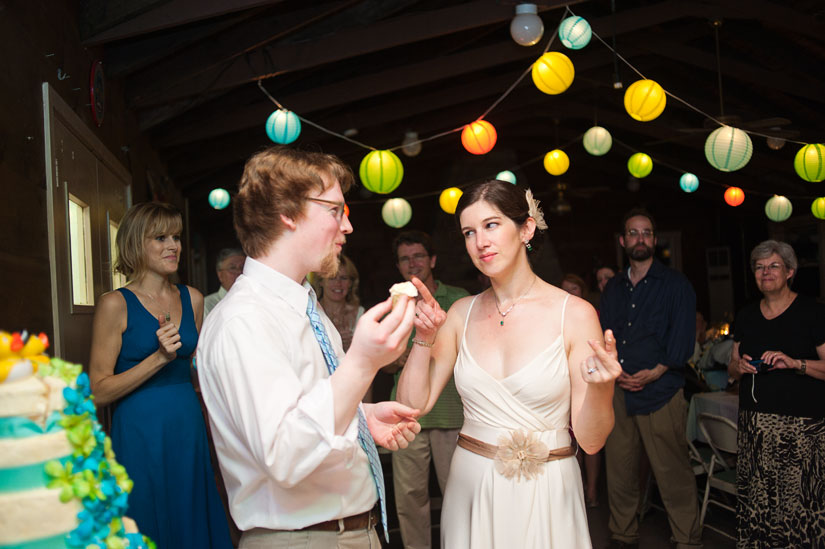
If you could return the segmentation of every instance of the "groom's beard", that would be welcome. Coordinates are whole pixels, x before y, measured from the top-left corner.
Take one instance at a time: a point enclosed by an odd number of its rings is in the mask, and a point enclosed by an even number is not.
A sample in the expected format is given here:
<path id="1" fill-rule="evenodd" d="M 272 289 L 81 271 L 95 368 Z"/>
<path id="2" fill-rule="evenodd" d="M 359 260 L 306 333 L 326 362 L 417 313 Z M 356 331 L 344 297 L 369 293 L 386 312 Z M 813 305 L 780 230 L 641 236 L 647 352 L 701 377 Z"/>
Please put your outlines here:
<path id="1" fill-rule="evenodd" d="M 331 251 L 322 261 L 318 273 L 322 277 L 326 279 L 335 277 L 339 270 L 341 262 L 340 257 L 337 251 Z"/>

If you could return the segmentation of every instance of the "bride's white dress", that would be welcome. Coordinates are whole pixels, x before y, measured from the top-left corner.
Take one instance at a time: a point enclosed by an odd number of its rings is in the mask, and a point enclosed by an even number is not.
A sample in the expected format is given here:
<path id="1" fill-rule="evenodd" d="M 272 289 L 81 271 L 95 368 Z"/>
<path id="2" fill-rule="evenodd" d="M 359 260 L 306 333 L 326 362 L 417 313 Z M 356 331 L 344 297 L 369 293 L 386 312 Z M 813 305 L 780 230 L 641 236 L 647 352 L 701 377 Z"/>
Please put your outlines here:
<path id="1" fill-rule="evenodd" d="M 510 549 L 591 548 L 580 471 L 575 456 L 544 463 L 538 476 L 530 480 L 507 479 L 497 472 L 493 460 L 471 452 L 459 446 L 454 452 L 444 498 L 441 522 L 441 546 L 446 549 Z M 454 373 L 456 385 L 463 402 L 465 422 L 460 432 L 485 442 L 497 445 L 499 436 L 519 429 L 537 433 L 549 450 L 570 446 L 570 380 L 562 333 L 543 351 L 513 374 L 503 379 L 496 379 L 479 367 L 466 343 L 466 319 Z M 566 298 L 562 310 L 562 327 L 567 302 Z M 475 297 L 467 314 L 468 319 L 475 301 Z"/>

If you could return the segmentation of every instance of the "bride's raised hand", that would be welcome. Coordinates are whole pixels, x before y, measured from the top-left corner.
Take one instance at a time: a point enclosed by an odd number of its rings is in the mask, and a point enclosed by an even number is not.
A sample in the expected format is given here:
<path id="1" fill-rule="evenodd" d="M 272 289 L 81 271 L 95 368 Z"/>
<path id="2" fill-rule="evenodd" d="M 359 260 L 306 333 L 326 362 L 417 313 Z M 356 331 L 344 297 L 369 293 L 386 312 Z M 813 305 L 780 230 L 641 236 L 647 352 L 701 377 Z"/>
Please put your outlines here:
<path id="1" fill-rule="evenodd" d="M 615 338 L 612 331 L 608 329 L 604 334 L 604 346 L 600 341 L 592 340 L 587 341 L 595 353 L 583 360 L 580 366 L 582 376 L 585 382 L 593 384 L 612 384 L 618 376 L 622 373 L 622 369 L 621 365 L 618 361 Z"/>
<path id="2" fill-rule="evenodd" d="M 416 330 L 416 337 L 431 342 L 440 327 L 446 320 L 446 313 L 440 306 L 424 283 L 420 281 L 417 277 L 413 276 L 410 280 L 417 289 L 419 294 L 416 304 L 416 312 L 414 321 L 414 325 Z"/>

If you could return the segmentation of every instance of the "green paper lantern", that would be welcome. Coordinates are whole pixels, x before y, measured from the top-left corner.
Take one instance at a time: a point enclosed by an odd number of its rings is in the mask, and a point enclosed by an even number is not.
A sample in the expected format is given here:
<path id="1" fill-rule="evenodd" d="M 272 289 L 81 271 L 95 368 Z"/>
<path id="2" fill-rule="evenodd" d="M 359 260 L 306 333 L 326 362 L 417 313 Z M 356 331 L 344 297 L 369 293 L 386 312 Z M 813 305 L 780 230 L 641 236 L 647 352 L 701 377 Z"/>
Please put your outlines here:
<path id="1" fill-rule="evenodd" d="M 403 177 L 403 166 L 399 158 L 392 152 L 388 150 L 375 150 L 367 154 L 363 159 L 360 165 L 359 174 L 361 180 L 364 185 L 369 191 L 380 194 L 386 194 L 391 192 L 399 186 Z"/>
<path id="2" fill-rule="evenodd" d="M 594 126 L 587 130 L 584 135 L 582 141 L 584 147 L 587 152 L 594 156 L 601 156 L 607 153 L 612 146 L 612 137 L 608 130 L 600 126 Z"/>
<path id="3" fill-rule="evenodd" d="M 797 174 L 803 179 L 810 182 L 820 182 L 825 180 L 825 145 L 821 144 L 808 144 L 801 148 L 797 153 L 794 160 L 794 168 Z"/>
<path id="4" fill-rule="evenodd" d="M 634 177 L 639 179 L 648 176 L 651 172 L 653 168 L 653 162 L 649 155 L 639 152 L 631 156 L 627 164 L 630 174 Z"/>
<path id="5" fill-rule="evenodd" d="M 784 196 L 775 195 L 767 201 L 765 205 L 765 213 L 770 220 L 776 222 L 781 222 L 786 220 L 791 216 L 793 208 L 789 199 Z"/>
<path id="6" fill-rule="evenodd" d="M 229 205 L 230 201 L 230 195 L 228 191 L 222 188 L 216 188 L 209 192 L 208 199 L 209 204 L 215 209 L 220 210 L 225 209 Z"/>
<path id="7" fill-rule="evenodd" d="M 713 167 L 721 171 L 730 172 L 743 168 L 749 161 L 753 152 L 753 146 L 750 138 L 747 133 L 737 128 L 726 126 L 722 126 L 711 133 L 708 137 L 705 144 L 705 154 L 708 161 Z"/>
<path id="8" fill-rule="evenodd" d="M 393 198 L 386 201 L 381 210 L 383 220 L 388 226 L 395 228 L 400 228 L 404 226 L 410 221 L 412 214 L 412 209 L 410 204 L 404 198 Z"/>
<path id="9" fill-rule="evenodd" d="M 825 197 L 819 197 L 812 202 L 811 207 L 812 214 L 818 219 L 825 220 Z"/>

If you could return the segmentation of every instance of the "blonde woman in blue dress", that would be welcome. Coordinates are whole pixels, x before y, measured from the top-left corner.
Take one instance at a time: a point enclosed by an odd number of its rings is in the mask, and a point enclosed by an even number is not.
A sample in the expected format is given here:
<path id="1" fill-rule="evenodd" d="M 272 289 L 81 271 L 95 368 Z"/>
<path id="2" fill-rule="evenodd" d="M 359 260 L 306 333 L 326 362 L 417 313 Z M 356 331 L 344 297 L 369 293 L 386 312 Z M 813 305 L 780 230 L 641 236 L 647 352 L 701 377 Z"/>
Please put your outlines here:
<path id="1" fill-rule="evenodd" d="M 441 545 L 450 549 L 520 548 L 534 549 L 591 547 L 579 467 L 568 429 L 571 423 L 580 447 L 591 454 L 601 449 L 614 423 L 612 403 L 614 381 L 621 371 L 611 331 L 602 334 L 595 310 L 589 303 L 539 279 L 527 260 L 535 230 L 547 228 L 531 193 L 509 183 L 493 180 L 471 186 L 461 197 L 456 212 L 468 254 L 477 268 L 491 279 L 491 287 L 477 295 L 460 299 L 445 314 L 420 281 L 414 281 L 422 297 L 417 305 L 416 338 L 399 383 L 398 400 L 427 413 L 452 374 L 463 402 L 465 420 L 450 470 L 442 510 Z"/>

